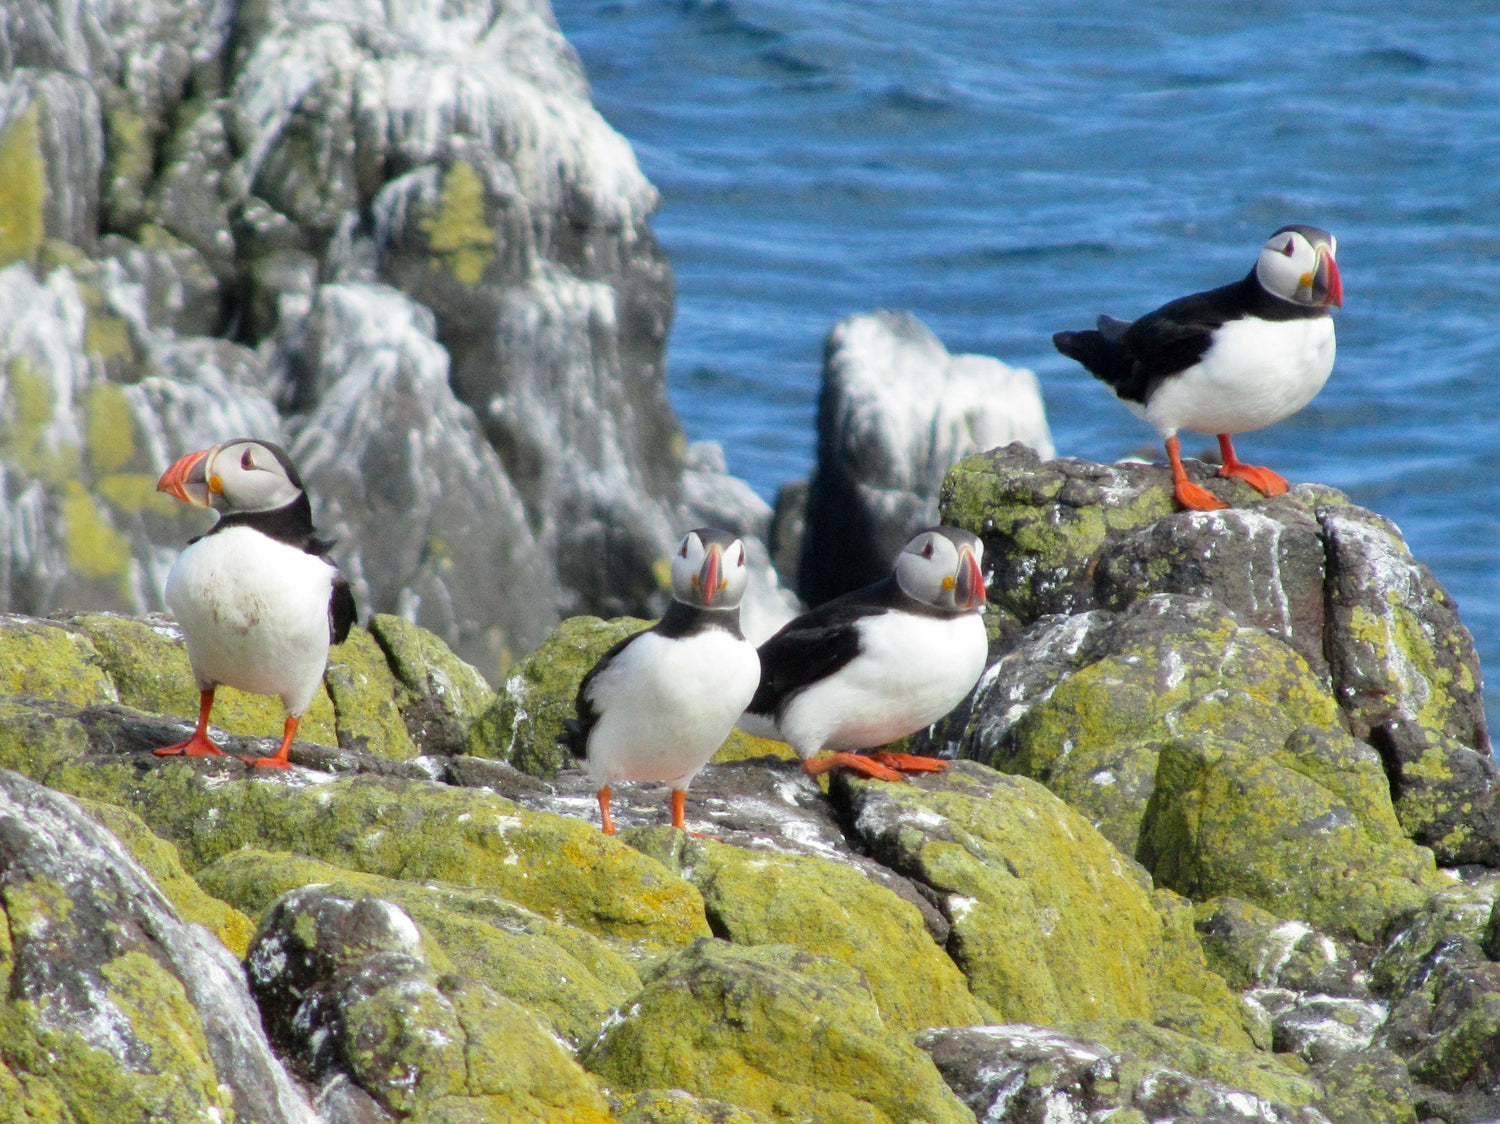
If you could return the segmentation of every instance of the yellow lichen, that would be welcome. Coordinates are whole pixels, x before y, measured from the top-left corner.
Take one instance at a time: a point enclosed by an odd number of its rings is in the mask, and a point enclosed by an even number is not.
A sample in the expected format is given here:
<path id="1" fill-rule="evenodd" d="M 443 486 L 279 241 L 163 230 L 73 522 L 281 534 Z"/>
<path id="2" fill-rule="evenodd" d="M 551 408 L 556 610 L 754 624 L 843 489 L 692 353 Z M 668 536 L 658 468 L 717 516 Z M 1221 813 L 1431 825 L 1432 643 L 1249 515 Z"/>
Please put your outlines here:
<path id="1" fill-rule="evenodd" d="M 495 256 L 495 233 L 485 222 L 484 188 L 478 174 L 470 164 L 459 160 L 445 175 L 437 213 L 422 220 L 421 226 L 428 236 L 430 247 L 436 255 L 431 262 L 433 269 L 446 268 L 463 284 L 476 284 L 482 279 L 485 270 Z"/>
<path id="2" fill-rule="evenodd" d="M 101 475 L 118 471 L 134 458 L 136 451 L 134 438 L 135 428 L 134 414 L 123 390 L 113 382 L 99 382 L 90 387 L 85 397 L 86 441 L 90 468 L 94 474 Z"/>
<path id="3" fill-rule="evenodd" d="M 80 482 L 70 481 L 65 485 L 62 503 L 63 518 L 66 529 L 65 548 L 69 569 L 90 580 L 122 575 L 127 571 L 131 556 L 129 539 L 113 528 L 97 507 L 94 499 Z"/>
<path id="4" fill-rule="evenodd" d="M 34 263 L 45 233 L 44 208 L 47 190 L 45 164 L 41 150 L 38 106 L 34 101 L 21 114 L 10 121 L 0 133 L 0 267 L 19 261 Z"/>

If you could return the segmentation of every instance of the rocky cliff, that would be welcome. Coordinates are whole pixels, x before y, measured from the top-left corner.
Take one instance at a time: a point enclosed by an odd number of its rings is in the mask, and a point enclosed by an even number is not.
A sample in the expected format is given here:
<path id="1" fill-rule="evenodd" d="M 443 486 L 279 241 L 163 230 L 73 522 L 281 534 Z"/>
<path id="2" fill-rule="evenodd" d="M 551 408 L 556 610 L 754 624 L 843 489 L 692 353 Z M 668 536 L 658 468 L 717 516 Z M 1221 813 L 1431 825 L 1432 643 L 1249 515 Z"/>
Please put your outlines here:
<path id="1" fill-rule="evenodd" d="M 571 612 L 647 612 L 659 603 L 659 559 L 703 516 L 760 535 L 771 512 L 706 453 L 691 457 L 665 397 L 664 347 L 673 309 L 672 275 L 646 221 L 658 202 L 627 144 L 592 108 L 581 68 L 543 1 L 367 4 L 149 0 L 136 4 L 27 0 L 6 6 L 0 32 L 0 608 L 34 614 L 84 606 L 139 614 L 159 608 L 166 565 L 200 522 L 152 492 L 153 477 L 177 455 L 233 436 L 254 435 L 288 444 L 363 607 L 405 615 L 440 635 L 493 680 Z M 756 602 L 780 610 L 775 589 L 762 585 Z"/>
<path id="2" fill-rule="evenodd" d="M 621 837 L 602 836 L 587 779 L 558 755 L 555 736 L 579 678 L 601 650 L 640 622 L 569 619 L 495 691 L 432 633 L 380 614 L 337 649 L 286 774 L 249 770 L 236 759 L 158 760 L 148 749 L 179 738 L 195 708 L 185 655 L 170 620 L 95 614 L 0 618 L 0 969 L 5 975 L 0 1103 L 24 1120 L 471 1121 L 1096 1121 L 1476 1122 L 1496 1116 L 1500 922 L 1476 663 L 1454 609 L 1387 522 L 1307 485 L 1268 503 L 1221 484 L 1240 507 L 1206 516 L 1174 513 L 1164 469 L 1051 461 L 1014 447 L 968 458 L 946 477 L 943 512 L 987 537 L 995 660 L 964 711 L 927 737 L 961 759 L 950 773 L 895 785 L 841 778 L 821 789 L 770 744 L 736 735 L 689 793 L 690 836 L 665 827 L 665 793 L 640 785 L 616 792 Z M 216 714 L 241 752 L 280 729 L 273 702 L 223 691 Z"/>

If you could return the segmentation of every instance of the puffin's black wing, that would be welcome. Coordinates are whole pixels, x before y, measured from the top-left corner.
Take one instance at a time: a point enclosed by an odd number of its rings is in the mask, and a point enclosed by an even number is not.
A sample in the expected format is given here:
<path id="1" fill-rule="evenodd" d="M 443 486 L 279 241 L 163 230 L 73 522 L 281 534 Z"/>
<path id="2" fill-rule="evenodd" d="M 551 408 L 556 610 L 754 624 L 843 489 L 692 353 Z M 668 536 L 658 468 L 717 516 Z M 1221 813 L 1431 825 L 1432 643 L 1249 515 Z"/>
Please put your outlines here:
<path id="1" fill-rule="evenodd" d="M 582 679 L 575 697 L 575 710 L 578 717 L 564 720 L 564 730 L 557 737 L 558 743 L 568 748 L 573 755 L 580 759 L 586 759 L 588 736 L 601 715 L 592 703 L 590 688 L 594 679 L 633 641 L 652 629 L 645 629 L 623 638 L 610 647 Z"/>
<path id="2" fill-rule="evenodd" d="M 346 640 L 351 628 L 357 621 L 357 608 L 349 582 L 340 575 L 335 575 L 332 586 L 329 608 L 330 639 L 333 644 L 341 644 Z"/>
<path id="3" fill-rule="evenodd" d="M 857 657 L 862 650 L 858 622 L 867 617 L 901 607 L 910 600 L 892 577 L 870 586 L 848 593 L 794 619 L 758 648 L 761 665 L 761 681 L 747 711 L 778 719 L 795 694 L 834 673 Z"/>

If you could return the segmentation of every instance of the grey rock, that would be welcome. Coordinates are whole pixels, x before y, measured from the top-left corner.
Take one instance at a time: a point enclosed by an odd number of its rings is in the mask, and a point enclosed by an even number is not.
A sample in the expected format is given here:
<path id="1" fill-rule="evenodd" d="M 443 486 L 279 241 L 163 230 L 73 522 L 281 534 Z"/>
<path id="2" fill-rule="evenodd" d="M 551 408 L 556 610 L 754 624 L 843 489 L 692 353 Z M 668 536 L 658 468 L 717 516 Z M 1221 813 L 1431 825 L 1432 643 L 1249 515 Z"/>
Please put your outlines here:
<path id="1" fill-rule="evenodd" d="M 68 799 L 10 771 L 0 771 L 0 875 L 10 916 L 9 1001 L 30 1012 L 13 1025 L 12 1034 L 75 1035 L 107 1060 L 94 1062 L 102 1071 L 117 1070 L 116 1089 L 130 1088 L 130 1074 L 161 1087 L 163 1059 L 170 1054 L 185 1064 L 192 1046 L 162 1047 L 167 1031 L 148 1031 L 136 1022 L 141 1016 L 174 1021 L 185 1042 L 197 1034 L 205 1044 L 215 1080 L 205 1088 L 180 1070 L 164 1075 L 178 1099 L 207 1117 L 228 1109 L 209 1093 L 216 1084 L 226 1089 L 236 1117 L 257 1121 L 314 1124 L 318 1117 L 272 1054 L 235 957 L 199 925 L 186 924 L 118 841 Z M 89 1091 L 62 1089 L 61 1094 L 89 1113 Z M 154 1006 L 150 996 L 169 996 L 174 988 L 182 998 L 167 1011 Z M 38 893 L 45 895 L 29 908 L 22 904 Z"/>
<path id="2" fill-rule="evenodd" d="M 1301 921 L 1287 921 L 1238 898 L 1219 897 L 1197 906 L 1195 924 L 1210 966 L 1234 988 L 1276 988 L 1363 1000 L 1369 995 L 1368 978 L 1344 943 L 1319 933 Z"/>
<path id="3" fill-rule="evenodd" d="M 1171 1070 L 1152 1067 L 1100 1044 L 1050 1029 L 1020 1024 L 940 1029 L 919 1032 L 916 1042 L 930 1054 L 950 1087 L 985 1124 L 1045 1124 L 1065 1120 L 1089 1121 L 1107 1119 L 1122 1109 L 1133 1109 L 1151 1124 L 1194 1121 L 1254 1121 L 1281 1124 L 1326 1124 L 1327 1118 L 1315 1108 L 1280 1104 L 1248 1092 Z"/>
<path id="4" fill-rule="evenodd" d="M 834 327 L 827 340 L 819 403 L 817 461 L 806 501 L 806 523 L 797 588 L 804 601 L 813 605 L 888 576 L 897 553 L 915 531 L 938 522 L 938 495 L 946 470 L 966 455 L 1019 440 L 1049 458 L 1054 452 L 1037 381 L 1032 373 L 984 356 L 950 354 L 933 333 L 909 313 L 881 312 L 850 317 Z"/>

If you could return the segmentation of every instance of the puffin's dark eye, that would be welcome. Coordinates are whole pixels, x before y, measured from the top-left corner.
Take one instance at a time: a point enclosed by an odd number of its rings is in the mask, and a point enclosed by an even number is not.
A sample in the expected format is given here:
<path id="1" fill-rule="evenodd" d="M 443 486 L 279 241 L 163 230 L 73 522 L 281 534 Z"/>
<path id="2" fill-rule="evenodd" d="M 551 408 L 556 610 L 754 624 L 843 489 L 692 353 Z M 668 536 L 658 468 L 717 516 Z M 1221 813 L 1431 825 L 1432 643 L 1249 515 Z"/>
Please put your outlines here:
<path id="1" fill-rule="evenodd" d="M 743 568 L 746 564 L 745 552 L 742 546 L 738 554 L 737 566 Z"/>
<path id="2" fill-rule="evenodd" d="M 688 554 L 688 539 L 685 538 L 682 543 L 679 553 L 680 557 L 686 558 Z"/>
<path id="3" fill-rule="evenodd" d="M 241 462 L 242 469 L 247 470 L 251 470 L 257 467 L 253 457 L 252 450 L 247 448 L 242 455 Z"/>
<path id="4" fill-rule="evenodd" d="M 1286 244 L 1281 250 L 1284 255 L 1290 257 L 1293 255 L 1295 247 L 1295 241 L 1289 238 L 1288 242 Z"/>
<path id="5" fill-rule="evenodd" d="M 934 555 L 935 548 L 934 543 L 930 540 L 923 546 L 922 555 L 925 559 L 931 559 Z"/>

